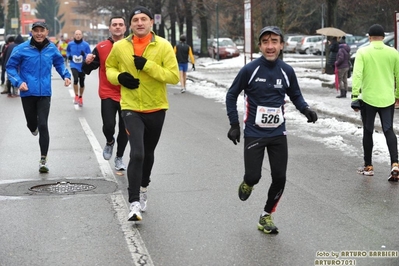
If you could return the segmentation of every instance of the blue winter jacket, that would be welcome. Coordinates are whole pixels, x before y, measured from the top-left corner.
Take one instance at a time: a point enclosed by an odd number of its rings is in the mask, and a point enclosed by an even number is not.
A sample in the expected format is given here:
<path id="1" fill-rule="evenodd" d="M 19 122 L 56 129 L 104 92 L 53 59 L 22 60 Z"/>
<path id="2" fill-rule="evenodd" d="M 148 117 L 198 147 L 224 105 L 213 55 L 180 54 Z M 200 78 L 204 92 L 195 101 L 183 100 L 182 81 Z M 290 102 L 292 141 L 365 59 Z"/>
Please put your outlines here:
<path id="1" fill-rule="evenodd" d="M 69 42 L 67 48 L 66 53 L 67 51 L 67 58 L 71 58 L 70 63 L 70 69 L 74 68 L 78 70 L 78 72 L 83 72 L 82 69 L 83 61 L 84 63 L 87 54 L 91 53 L 90 45 L 85 41 L 83 40 L 77 42 L 76 40 Z"/>
<path id="2" fill-rule="evenodd" d="M 64 59 L 53 42 L 49 42 L 40 50 L 32 44 L 30 40 L 27 40 L 14 48 L 8 61 L 6 67 L 8 78 L 14 87 L 19 88 L 22 83 L 26 82 L 28 89 L 27 91 L 20 91 L 20 97 L 37 96 L 52 96 L 51 81 L 52 67 L 54 66 L 57 72 L 58 72 L 62 79 L 71 78 L 71 74 L 65 67 Z"/>
<path id="3" fill-rule="evenodd" d="M 258 138 L 286 135 L 286 131 L 284 113 L 285 95 L 287 94 L 292 102 L 299 111 L 303 112 L 308 106 L 303 97 L 293 68 L 281 60 L 271 61 L 266 60 L 263 56 L 244 66 L 237 75 L 226 95 L 226 103 L 227 113 L 231 124 L 235 124 L 239 123 L 239 118 L 237 108 L 237 98 L 243 90 L 244 92 L 244 137 L 253 137 Z M 283 118 L 282 124 L 277 127 L 262 127 L 258 126 L 255 120 L 258 111 L 258 107 L 270 107 L 268 109 L 281 108 L 282 113 L 272 118 L 277 120 L 270 121 L 271 124 Z"/>

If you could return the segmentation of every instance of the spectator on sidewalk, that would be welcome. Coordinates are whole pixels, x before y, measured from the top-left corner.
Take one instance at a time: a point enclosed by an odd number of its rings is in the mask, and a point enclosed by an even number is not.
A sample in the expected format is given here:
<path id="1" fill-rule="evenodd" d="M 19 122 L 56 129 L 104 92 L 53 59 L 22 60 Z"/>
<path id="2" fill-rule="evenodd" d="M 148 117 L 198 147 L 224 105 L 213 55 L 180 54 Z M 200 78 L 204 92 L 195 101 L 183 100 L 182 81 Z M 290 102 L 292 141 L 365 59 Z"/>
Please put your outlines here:
<path id="1" fill-rule="evenodd" d="M 81 108 L 83 105 L 83 95 L 85 87 L 85 74 L 82 70 L 82 65 L 84 61 L 87 54 L 91 53 L 90 47 L 88 43 L 83 40 L 83 36 L 82 31 L 76 30 L 74 34 L 74 40 L 69 42 L 67 46 L 67 57 L 70 62 L 70 66 L 73 77 L 73 87 L 75 95 L 74 104 L 78 104 Z"/>
<path id="2" fill-rule="evenodd" d="M 10 42 L 14 42 L 15 38 L 12 36 L 8 36 L 5 43 L 2 47 L 0 58 L 1 56 L 1 67 L 2 65 L 1 74 L 1 86 L 3 86 L 4 87 L 2 92 L 0 93 L 3 94 L 8 94 L 8 90 L 5 83 L 6 79 L 5 77 L 6 75 L 6 66 L 4 58 L 5 52 Z"/>
<path id="3" fill-rule="evenodd" d="M 345 42 L 341 42 L 339 45 L 339 50 L 336 57 L 335 66 L 338 70 L 338 78 L 340 93 L 336 98 L 346 98 L 347 90 L 348 92 L 348 81 L 347 83 L 349 67 L 350 51 L 350 47 Z"/>
<path id="4" fill-rule="evenodd" d="M 335 70 L 335 66 L 336 56 L 339 50 L 339 45 L 337 39 L 337 37 L 333 37 L 329 43 L 329 53 L 328 57 L 327 64 L 332 70 L 332 72 L 333 74 Z"/>
<path id="5" fill-rule="evenodd" d="M 49 147 L 49 139 L 48 120 L 52 93 L 51 82 L 51 74 L 53 66 L 64 81 L 65 86 L 69 86 L 71 82 L 70 79 L 71 75 L 65 67 L 63 58 L 54 43 L 50 42 L 47 38 L 49 32 L 46 23 L 42 22 L 35 22 L 32 26 L 32 38 L 15 47 L 7 63 L 6 67 L 7 75 L 13 86 L 20 90 L 20 95 L 28 129 L 35 136 L 39 135 L 39 142 L 41 155 L 39 165 L 39 173 L 46 173 L 50 170 L 47 165 L 47 155 Z"/>
<path id="6" fill-rule="evenodd" d="M 368 32 L 370 44 L 357 50 L 352 77 L 352 100 L 351 107 L 356 111 L 361 111 L 363 127 L 363 152 L 364 166 L 358 169 L 358 173 L 368 176 L 373 176 L 374 172 L 372 160 L 374 124 L 376 115 L 378 112 L 390 156 L 390 173 L 387 181 L 398 182 L 399 169 L 398 160 L 398 156 L 397 137 L 393 129 L 393 121 L 395 109 L 395 102 L 399 102 L 399 90 L 394 88 L 399 88 L 399 54 L 397 50 L 384 44 L 383 40 L 385 36 L 385 32 L 382 26 L 378 24 L 375 24 L 370 27 Z"/>
<path id="7" fill-rule="evenodd" d="M 285 188 L 288 157 L 288 148 L 284 115 L 285 96 L 287 95 L 298 110 L 306 116 L 308 123 L 315 123 L 317 119 L 317 114 L 309 108 L 303 97 L 293 68 L 280 59 L 279 55 L 284 47 L 284 38 L 280 29 L 275 26 L 267 26 L 261 30 L 258 39 L 258 46 L 263 56 L 249 63 L 242 68 L 233 82 L 226 95 L 226 108 L 231 128 L 226 136 L 236 145 L 240 140 L 240 132 L 239 117 L 237 109 L 237 97 L 244 91 L 245 106 L 244 129 L 244 164 L 245 172 L 243 180 L 238 189 L 239 198 L 243 201 L 248 199 L 254 187 L 261 180 L 263 161 L 266 149 L 268 154 L 272 180 L 267 197 L 266 204 L 259 218 L 258 229 L 268 234 L 277 234 L 278 230 L 274 223 L 271 215 L 275 210 Z"/>
<path id="8" fill-rule="evenodd" d="M 67 50 L 66 52 L 68 44 L 67 40 L 65 40 L 63 36 L 61 36 L 59 41 L 57 42 L 57 46 L 60 52 L 64 59 L 66 66 L 68 61 L 67 56 Z"/>
<path id="9" fill-rule="evenodd" d="M 186 36 L 181 34 L 180 39 L 180 43 L 175 46 L 174 49 L 179 66 L 180 77 L 181 89 L 181 93 L 184 93 L 186 90 L 187 71 L 188 69 L 188 59 L 190 58 L 192 65 L 192 70 L 196 71 L 195 70 L 195 60 L 194 55 L 193 55 L 191 46 L 186 43 Z"/>
<path id="10" fill-rule="evenodd" d="M 142 220 L 141 212 L 147 209 L 147 188 L 150 182 L 151 171 L 154 163 L 154 152 L 160 138 L 166 113 L 169 107 L 166 84 L 177 84 L 179 80 L 179 73 L 177 60 L 172 46 L 168 41 L 151 31 L 154 22 L 152 13 L 146 8 L 142 6 L 135 6 L 129 18 L 130 27 L 133 33 L 122 40 L 115 43 L 106 61 L 106 72 L 108 80 L 115 85 L 121 85 L 121 110 L 128 136 L 130 147 L 130 159 L 127 170 L 128 180 L 128 200 L 130 204 L 129 221 L 137 221 Z"/>
<path id="11" fill-rule="evenodd" d="M 98 91 L 101 102 L 101 113 L 103 124 L 102 130 L 106 140 L 106 144 L 103 150 L 103 159 L 108 160 L 112 157 L 115 140 L 114 136 L 116 123 L 116 115 L 118 115 L 118 125 L 119 129 L 116 141 L 117 143 L 117 149 L 116 156 L 114 161 L 115 165 L 115 169 L 119 171 L 127 169 L 123 162 L 123 156 L 128 140 L 123 120 L 121 115 L 120 98 L 120 85 L 113 85 L 108 80 L 106 74 L 105 62 L 115 42 L 123 39 L 126 29 L 125 19 L 120 16 L 110 17 L 109 26 L 109 31 L 111 35 L 107 40 L 102 41 L 96 45 L 92 52 L 87 55 L 82 67 L 83 72 L 88 75 L 90 74 L 92 70 L 99 68 L 99 86 Z"/>
<path id="12" fill-rule="evenodd" d="M 9 59 L 14 48 L 18 45 L 24 42 L 24 40 L 20 33 L 18 34 L 14 41 L 12 38 L 12 41 L 10 40 L 9 44 L 6 50 L 5 49 L 4 62 L 4 69 Z M 9 97 L 15 97 L 17 96 L 17 92 L 11 90 L 15 90 L 11 84 L 11 83 L 7 76 L 6 85 L 8 96 Z"/>

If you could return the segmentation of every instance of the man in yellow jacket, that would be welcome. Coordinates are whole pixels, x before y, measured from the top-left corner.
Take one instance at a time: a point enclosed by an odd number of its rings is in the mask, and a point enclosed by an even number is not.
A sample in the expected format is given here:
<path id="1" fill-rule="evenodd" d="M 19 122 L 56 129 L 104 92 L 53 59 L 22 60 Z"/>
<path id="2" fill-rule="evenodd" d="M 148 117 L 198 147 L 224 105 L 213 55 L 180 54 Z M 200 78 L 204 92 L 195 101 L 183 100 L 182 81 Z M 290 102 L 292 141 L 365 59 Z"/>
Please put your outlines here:
<path id="1" fill-rule="evenodd" d="M 399 61 L 399 54 L 397 50 L 384 44 L 383 40 L 385 36 L 385 32 L 382 26 L 378 24 L 374 24 L 369 29 L 369 36 L 370 44 L 358 50 L 354 66 L 352 80 L 352 98 L 351 107 L 356 111 L 361 111 L 363 127 L 363 140 L 362 140 L 364 155 L 364 165 L 358 169 L 358 173 L 363 175 L 370 176 L 374 176 L 374 170 L 372 162 L 373 139 L 374 125 L 377 112 L 379 115 L 390 156 L 391 171 L 387 181 L 399 182 L 399 172 L 398 155 L 397 138 L 393 128 L 393 121 L 395 110 L 395 102 L 399 100 Z"/>
<path id="2" fill-rule="evenodd" d="M 136 6 L 130 16 L 131 29 L 133 33 L 124 39 L 115 43 L 106 61 L 106 74 L 109 81 L 115 85 L 121 85 L 121 105 L 122 115 L 128 135 L 130 146 L 130 159 L 127 170 L 128 182 L 128 199 L 130 204 L 129 221 L 138 221 L 142 220 L 141 212 L 147 209 L 147 188 L 150 182 L 150 176 L 154 160 L 154 152 L 160 137 L 167 109 L 169 108 L 166 84 L 177 84 L 179 80 L 179 72 L 178 65 L 172 45 L 166 40 L 156 35 L 151 29 L 154 23 L 152 13 L 146 8 L 142 6 Z"/>

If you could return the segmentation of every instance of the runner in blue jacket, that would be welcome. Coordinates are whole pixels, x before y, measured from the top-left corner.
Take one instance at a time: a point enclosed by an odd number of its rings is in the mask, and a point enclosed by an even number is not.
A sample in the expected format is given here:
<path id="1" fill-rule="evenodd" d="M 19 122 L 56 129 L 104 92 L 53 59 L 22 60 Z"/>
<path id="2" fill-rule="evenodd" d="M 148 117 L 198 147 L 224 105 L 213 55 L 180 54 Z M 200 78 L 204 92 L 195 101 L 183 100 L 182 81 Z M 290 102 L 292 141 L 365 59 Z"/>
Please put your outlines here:
<path id="1" fill-rule="evenodd" d="M 73 87 L 75 95 L 74 104 L 78 104 L 81 108 L 83 105 L 83 95 L 85 87 L 85 74 L 82 70 L 82 66 L 87 54 L 91 53 L 91 50 L 89 44 L 83 40 L 83 36 L 82 31 L 76 30 L 74 34 L 74 40 L 69 42 L 67 47 L 66 54 L 67 57 L 70 62 L 70 66 L 73 77 Z"/>
<path id="2" fill-rule="evenodd" d="M 65 82 L 64 85 L 69 86 L 71 82 L 70 80 L 71 76 L 64 64 L 64 60 L 57 47 L 51 42 L 47 38 L 49 32 L 47 26 L 44 22 L 35 22 L 32 26 L 32 38 L 20 44 L 14 48 L 8 61 L 6 67 L 8 78 L 14 87 L 19 89 L 23 108 L 27 122 L 27 126 L 34 136 L 39 135 L 39 141 L 41 156 L 39 164 L 39 171 L 46 174 L 49 170 L 47 163 L 47 156 L 49 144 L 48 118 L 50 110 L 50 105 L 52 93 L 51 82 L 52 67 L 54 66 L 58 73 Z"/>
<path id="3" fill-rule="evenodd" d="M 243 120 L 244 126 L 244 154 L 245 174 L 243 180 L 238 189 L 239 198 L 244 201 L 248 199 L 254 186 L 258 183 L 261 177 L 264 154 L 266 147 L 271 169 L 272 182 L 268 194 L 268 198 L 258 224 L 258 229 L 266 233 L 278 233 L 278 229 L 274 224 L 271 215 L 283 193 L 285 185 L 288 156 L 288 152 L 284 114 L 285 95 L 287 95 L 298 110 L 306 116 L 309 122 L 315 123 L 317 119 L 317 114 L 309 108 L 303 97 L 293 68 L 278 58 L 284 46 L 284 38 L 279 28 L 275 26 L 269 26 L 262 29 L 260 33 L 258 46 L 263 56 L 249 63 L 242 68 L 233 82 L 226 96 L 226 108 L 231 127 L 228 133 L 228 137 L 235 144 L 240 141 L 240 134 L 239 117 L 237 109 L 237 98 L 244 90 L 245 108 Z"/>

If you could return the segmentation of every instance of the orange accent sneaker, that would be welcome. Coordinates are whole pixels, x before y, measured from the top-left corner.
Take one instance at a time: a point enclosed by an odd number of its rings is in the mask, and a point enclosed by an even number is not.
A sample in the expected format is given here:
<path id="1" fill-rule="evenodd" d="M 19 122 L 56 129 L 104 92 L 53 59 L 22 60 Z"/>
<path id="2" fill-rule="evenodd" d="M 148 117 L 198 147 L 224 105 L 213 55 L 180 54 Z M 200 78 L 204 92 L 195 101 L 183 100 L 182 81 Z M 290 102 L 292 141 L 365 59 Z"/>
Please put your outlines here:
<path id="1" fill-rule="evenodd" d="M 83 99 L 81 96 L 78 100 L 78 104 L 80 108 L 81 107 L 83 106 Z"/>
<path id="2" fill-rule="evenodd" d="M 78 104 L 79 97 L 76 95 L 74 99 L 74 104 Z"/>
<path id="3" fill-rule="evenodd" d="M 370 166 L 366 166 L 358 168 L 357 173 L 360 174 L 367 176 L 372 176 L 374 175 L 373 166 L 369 165 Z"/>
<path id="4" fill-rule="evenodd" d="M 393 163 L 392 166 L 391 172 L 389 177 L 388 180 L 389 181 L 394 182 L 398 182 L 399 180 L 399 164 L 397 163 Z"/>

